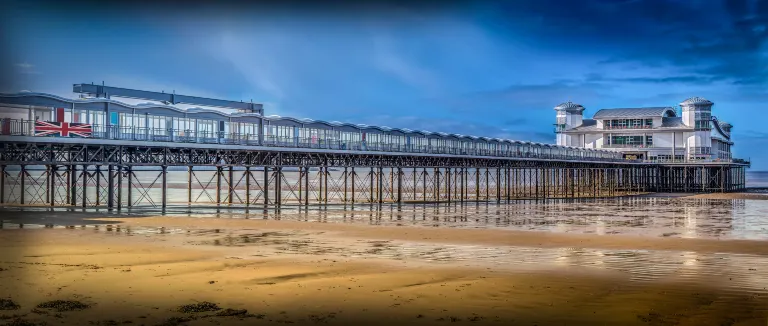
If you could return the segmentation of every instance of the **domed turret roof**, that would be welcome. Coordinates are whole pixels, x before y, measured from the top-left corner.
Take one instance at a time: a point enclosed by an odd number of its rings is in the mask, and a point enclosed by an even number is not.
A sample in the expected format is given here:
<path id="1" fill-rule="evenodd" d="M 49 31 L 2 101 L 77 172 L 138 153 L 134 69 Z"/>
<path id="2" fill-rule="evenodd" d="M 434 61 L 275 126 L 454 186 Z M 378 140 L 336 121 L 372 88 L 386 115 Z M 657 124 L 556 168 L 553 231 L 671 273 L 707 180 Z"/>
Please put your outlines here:
<path id="1" fill-rule="evenodd" d="M 691 97 L 682 102 L 681 105 L 711 105 L 714 103 L 702 97 Z"/>
<path id="2" fill-rule="evenodd" d="M 585 109 L 582 105 L 574 103 L 570 101 L 559 104 L 555 108 L 555 110 L 577 110 L 582 111 Z"/>

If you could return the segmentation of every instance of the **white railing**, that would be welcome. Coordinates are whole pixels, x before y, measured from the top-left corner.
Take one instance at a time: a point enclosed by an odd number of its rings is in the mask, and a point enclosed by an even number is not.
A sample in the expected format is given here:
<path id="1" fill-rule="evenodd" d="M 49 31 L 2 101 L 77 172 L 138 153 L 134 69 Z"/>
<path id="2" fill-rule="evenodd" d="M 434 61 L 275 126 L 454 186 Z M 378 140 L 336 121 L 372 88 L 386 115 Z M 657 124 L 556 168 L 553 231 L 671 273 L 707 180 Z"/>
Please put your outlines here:
<path id="1" fill-rule="evenodd" d="M 368 143 L 364 141 L 349 141 L 334 139 L 280 137 L 265 134 L 261 141 L 258 134 L 248 134 L 205 131 L 183 130 L 168 128 L 155 128 L 91 124 L 92 133 L 90 138 L 101 139 L 138 141 L 215 144 L 240 145 L 341 150 L 395 152 L 481 156 L 550 159 L 580 160 L 595 161 L 629 161 L 621 158 L 620 153 L 609 153 L 584 150 L 572 150 L 566 153 L 553 153 L 548 147 L 516 147 L 505 149 L 464 148 L 449 146 L 423 145 L 410 145 L 398 143 Z M 34 121 L 11 119 L 0 119 L 0 135 L 9 136 L 35 136 Z"/>

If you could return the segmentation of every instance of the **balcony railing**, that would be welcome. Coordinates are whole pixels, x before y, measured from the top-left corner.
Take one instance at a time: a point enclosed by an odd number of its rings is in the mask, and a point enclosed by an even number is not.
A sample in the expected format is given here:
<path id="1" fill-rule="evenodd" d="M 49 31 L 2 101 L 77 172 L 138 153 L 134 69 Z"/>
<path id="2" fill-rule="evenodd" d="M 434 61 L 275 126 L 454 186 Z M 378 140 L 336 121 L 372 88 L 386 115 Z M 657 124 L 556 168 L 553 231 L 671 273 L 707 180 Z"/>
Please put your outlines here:
<path id="1" fill-rule="evenodd" d="M 651 145 L 633 144 L 607 144 L 602 146 L 605 148 L 652 148 L 655 146 Z"/>
<path id="2" fill-rule="evenodd" d="M 639 130 L 644 129 L 651 129 L 654 127 L 650 125 L 636 126 L 613 126 L 603 125 L 603 129 L 608 130 L 630 130 L 635 129 Z"/>

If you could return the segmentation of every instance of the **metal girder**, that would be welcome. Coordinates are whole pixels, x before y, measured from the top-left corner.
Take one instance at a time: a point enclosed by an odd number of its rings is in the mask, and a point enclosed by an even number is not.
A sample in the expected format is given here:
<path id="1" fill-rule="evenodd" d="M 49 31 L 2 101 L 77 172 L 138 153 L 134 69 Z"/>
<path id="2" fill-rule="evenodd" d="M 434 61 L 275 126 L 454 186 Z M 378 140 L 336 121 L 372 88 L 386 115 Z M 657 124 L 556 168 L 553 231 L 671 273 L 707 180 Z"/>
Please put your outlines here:
<path id="1" fill-rule="evenodd" d="M 575 168 L 597 166 L 608 168 L 622 166 L 614 162 L 572 162 L 477 158 L 467 157 L 434 157 L 391 155 L 373 153 L 369 154 L 343 153 L 286 152 L 216 149 L 152 147 L 42 143 L 3 143 L 0 147 L 0 164 L 9 165 L 23 163 L 33 165 L 47 165 L 51 164 L 66 165 L 106 165 L 195 166 L 278 166 L 379 167 L 472 168 L 516 168 L 553 167 L 570 167 Z"/>

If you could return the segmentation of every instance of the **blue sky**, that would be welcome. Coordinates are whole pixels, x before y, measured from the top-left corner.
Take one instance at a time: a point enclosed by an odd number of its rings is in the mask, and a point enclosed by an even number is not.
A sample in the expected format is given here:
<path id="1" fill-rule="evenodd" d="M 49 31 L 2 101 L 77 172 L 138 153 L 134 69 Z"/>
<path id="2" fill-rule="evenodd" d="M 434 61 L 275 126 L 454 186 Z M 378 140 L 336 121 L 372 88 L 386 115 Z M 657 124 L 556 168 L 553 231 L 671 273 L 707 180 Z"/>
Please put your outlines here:
<path id="1" fill-rule="evenodd" d="M 765 106 L 768 96 L 768 1 L 734 0 L 671 1 L 613 0 L 562 1 L 556 0 L 521 0 L 492 2 L 405 2 L 331 2 L 333 7 L 310 6 L 308 2 L 294 1 L 282 6 L 233 2 L 215 5 L 169 1 L 148 5 L 86 1 L 68 4 L 36 1 L 9 1 L 0 15 L 1 39 L 6 46 L 0 59 L 7 74 L 0 85 L 5 93 L 28 90 L 71 96 L 72 83 L 93 82 L 125 87 L 264 103 L 269 114 L 548 142 L 553 142 L 554 105 L 569 100 L 585 105 L 588 116 L 604 107 L 673 106 L 691 96 L 702 96 L 715 102 L 714 115 L 733 124 L 736 156 L 754 159 L 753 169 L 768 170 L 768 114 Z"/>

